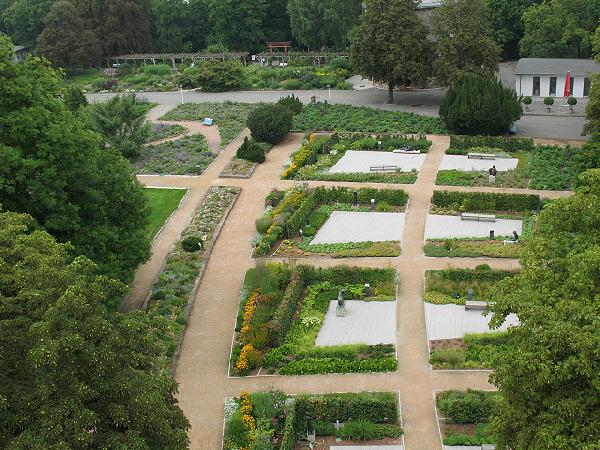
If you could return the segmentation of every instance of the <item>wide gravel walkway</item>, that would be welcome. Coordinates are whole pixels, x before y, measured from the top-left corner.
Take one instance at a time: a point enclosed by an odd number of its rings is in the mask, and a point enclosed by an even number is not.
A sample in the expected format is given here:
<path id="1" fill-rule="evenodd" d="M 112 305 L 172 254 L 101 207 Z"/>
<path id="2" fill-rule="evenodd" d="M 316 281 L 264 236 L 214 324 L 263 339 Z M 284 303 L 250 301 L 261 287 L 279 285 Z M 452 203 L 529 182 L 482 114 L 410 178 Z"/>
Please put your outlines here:
<path id="1" fill-rule="evenodd" d="M 399 367 L 397 372 L 373 374 L 349 374 L 314 376 L 283 376 L 228 378 L 228 362 L 239 298 L 239 291 L 246 270 L 258 263 L 251 256 L 250 242 L 255 232 L 254 220 L 264 211 L 264 198 L 273 187 L 284 189 L 294 186 L 296 182 L 279 180 L 283 165 L 302 140 L 302 134 L 290 134 L 285 140 L 270 151 L 266 162 L 258 167 L 251 179 L 218 179 L 220 171 L 234 154 L 241 141 L 241 137 L 228 146 L 202 176 L 138 176 L 141 182 L 149 186 L 184 187 L 191 191 L 154 242 L 150 261 L 139 269 L 126 309 L 135 309 L 143 302 L 159 272 L 169 250 L 190 220 L 198 203 L 210 185 L 240 186 L 242 191 L 217 240 L 198 290 L 176 369 L 180 405 L 191 423 L 190 437 L 192 449 L 220 449 L 223 426 L 223 404 L 225 397 L 239 395 L 241 390 L 253 391 L 276 388 L 290 394 L 350 391 L 400 391 L 404 430 L 406 450 L 438 450 L 443 448 L 437 430 L 433 391 L 451 389 L 491 389 L 487 373 L 479 371 L 432 371 L 429 365 L 427 335 L 422 297 L 424 270 L 457 267 L 472 268 L 483 262 L 500 269 L 518 269 L 518 260 L 480 258 L 428 258 L 423 255 L 424 230 L 437 170 L 449 141 L 445 136 L 427 136 L 433 143 L 416 184 L 403 186 L 362 183 L 309 182 L 310 185 L 388 188 L 405 189 L 410 196 L 402 242 L 402 256 L 395 258 L 366 258 L 342 260 L 323 258 L 307 258 L 303 263 L 327 267 L 339 264 L 397 268 L 401 275 L 396 314 Z M 566 192 L 531 191 L 481 187 L 478 191 L 539 193 L 552 198 L 570 195 Z M 150 112 L 157 118 L 166 112 L 162 105 L 162 110 Z"/>

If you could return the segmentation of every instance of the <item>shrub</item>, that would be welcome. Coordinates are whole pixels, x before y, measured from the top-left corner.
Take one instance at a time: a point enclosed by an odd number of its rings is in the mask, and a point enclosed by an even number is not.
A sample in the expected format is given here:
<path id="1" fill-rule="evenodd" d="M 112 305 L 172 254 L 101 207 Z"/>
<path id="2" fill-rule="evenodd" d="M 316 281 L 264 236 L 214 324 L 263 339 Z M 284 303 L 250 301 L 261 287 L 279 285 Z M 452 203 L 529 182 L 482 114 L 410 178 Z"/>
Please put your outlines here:
<path id="1" fill-rule="evenodd" d="M 88 102 L 83 92 L 79 87 L 72 85 L 66 87 L 63 93 L 63 101 L 65 105 L 68 109 L 74 113 L 78 112 L 81 108 L 87 106 Z"/>
<path id="2" fill-rule="evenodd" d="M 266 215 L 256 220 L 256 228 L 259 233 L 264 234 L 265 234 L 273 222 L 273 217 L 271 216 Z"/>
<path id="3" fill-rule="evenodd" d="M 514 90 L 504 87 L 501 82 L 492 77 L 482 77 L 474 75 L 469 75 L 451 86 L 443 100 L 439 112 L 440 116 L 448 128 L 455 132 L 471 135 L 486 134 L 495 135 L 506 131 L 510 125 L 520 118 L 522 114 L 521 106 Z"/>
<path id="4" fill-rule="evenodd" d="M 200 236 L 196 236 L 192 235 L 193 236 L 188 236 L 184 238 L 181 242 L 181 245 L 183 249 L 187 252 L 195 252 L 201 249 L 202 240 Z"/>
<path id="5" fill-rule="evenodd" d="M 396 395 L 391 393 L 383 393 L 364 392 L 360 393 L 338 393 L 304 396 L 299 396 L 296 401 L 296 412 L 299 420 L 303 420 L 309 414 L 314 421 L 333 422 L 337 420 L 344 422 L 361 419 L 368 420 L 372 422 L 394 424 L 398 422 L 398 408 Z"/>
<path id="6" fill-rule="evenodd" d="M 554 98 L 552 97 L 545 97 L 543 101 L 545 106 L 547 106 L 548 110 L 550 110 L 550 108 L 554 103 Z"/>
<path id="7" fill-rule="evenodd" d="M 277 189 L 273 189 L 267 196 L 265 200 L 266 205 L 269 205 L 273 207 L 277 206 L 281 201 L 285 195 L 284 191 L 281 191 Z"/>
<path id="8" fill-rule="evenodd" d="M 482 391 L 470 390 L 466 392 L 456 391 L 448 391 L 441 393 L 438 399 L 438 405 L 443 416 L 452 423 L 463 424 L 471 424 L 483 422 L 488 422 L 493 412 L 495 406 L 494 393 Z"/>
<path id="9" fill-rule="evenodd" d="M 539 210 L 541 207 L 541 198 L 537 195 L 473 192 L 441 191 L 435 191 L 431 201 L 433 205 L 444 208 L 450 208 L 459 211 L 484 211 L 488 212 L 503 211 L 522 212 L 534 210 Z"/>
<path id="10" fill-rule="evenodd" d="M 488 147 L 500 149 L 508 152 L 529 151 L 534 148 L 534 142 L 532 138 L 514 137 L 490 136 L 470 136 L 452 135 L 450 139 L 450 148 L 455 149 L 463 149 L 467 150 L 476 147 Z"/>
<path id="11" fill-rule="evenodd" d="M 333 59 L 329 62 L 329 66 L 334 70 L 341 69 L 350 71 L 352 68 L 351 64 L 348 58 L 342 57 L 338 57 Z"/>
<path id="12" fill-rule="evenodd" d="M 170 66 L 166 64 L 159 64 L 155 65 L 149 65 L 144 67 L 139 70 L 148 75 L 162 76 L 166 76 L 172 74 L 172 70 Z"/>
<path id="13" fill-rule="evenodd" d="M 253 139 L 248 139 L 248 137 L 245 137 L 243 143 L 238 149 L 236 155 L 238 158 L 243 159 L 257 163 L 262 163 L 266 160 L 265 149 L 260 144 L 260 143 Z"/>
<path id="14" fill-rule="evenodd" d="M 292 94 L 291 96 L 287 96 L 280 99 L 280 100 L 276 103 L 287 108 L 294 114 L 298 114 L 302 111 L 303 105 L 299 98 Z"/>
<path id="15" fill-rule="evenodd" d="M 249 446 L 248 428 L 242 417 L 241 411 L 237 411 L 226 424 L 224 440 L 227 448 L 240 448 Z"/>
<path id="16" fill-rule="evenodd" d="M 402 429 L 399 425 L 391 424 L 378 424 L 364 419 L 362 420 L 350 421 L 346 423 L 339 429 L 338 433 L 339 437 L 345 440 L 359 441 L 362 440 L 375 440 L 387 438 L 399 438 L 403 433 Z"/>
<path id="17" fill-rule="evenodd" d="M 313 424 L 316 436 L 332 436 L 336 434 L 335 425 L 331 422 L 319 421 L 317 421 Z"/>
<path id="18" fill-rule="evenodd" d="M 229 49 L 225 44 L 221 43 L 215 43 L 208 45 L 204 51 L 206 53 L 229 53 Z"/>
<path id="19" fill-rule="evenodd" d="M 292 324 L 292 317 L 297 308 L 299 302 L 304 288 L 304 284 L 300 271 L 294 271 L 291 277 L 288 285 L 285 291 L 283 298 L 272 317 L 267 326 L 269 330 L 272 346 L 276 346 L 281 345 L 287 334 Z"/>
<path id="20" fill-rule="evenodd" d="M 384 202 L 381 202 L 376 205 L 376 211 L 381 212 L 389 212 L 393 211 L 393 209 L 388 203 Z"/>
<path id="21" fill-rule="evenodd" d="M 576 98 L 571 96 L 572 97 L 568 97 L 567 102 L 567 103 L 570 107 L 571 112 L 572 111 L 574 106 L 577 104 L 577 100 Z"/>
<path id="22" fill-rule="evenodd" d="M 180 79 L 180 83 L 188 87 L 200 88 L 203 92 L 221 92 L 240 89 L 246 86 L 247 82 L 246 77 L 246 73 L 242 64 L 236 61 L 218 61 L 214 60 L 205 62 L 197 66 L 191 67 L 185 70 Z"/>
<path id="23" fill-rule="evenodd" d="M 528 96 L 524 96 L 522 100 L 523 104 L 527 105 L 525 106 L 532 104 L 532 97 Z"/>
<path id="24" fill-rule="evenodd" d="M 251 132 L 253 138 L 259 141 L 266 142 L 272 144 L 276 144 L 288 134 L 291 128 L 292 122 L 292 112 L 287 108 L 278 104 L 264 104 L 256 107 L 249 115 L 247 121 L 247 125 Z"/>

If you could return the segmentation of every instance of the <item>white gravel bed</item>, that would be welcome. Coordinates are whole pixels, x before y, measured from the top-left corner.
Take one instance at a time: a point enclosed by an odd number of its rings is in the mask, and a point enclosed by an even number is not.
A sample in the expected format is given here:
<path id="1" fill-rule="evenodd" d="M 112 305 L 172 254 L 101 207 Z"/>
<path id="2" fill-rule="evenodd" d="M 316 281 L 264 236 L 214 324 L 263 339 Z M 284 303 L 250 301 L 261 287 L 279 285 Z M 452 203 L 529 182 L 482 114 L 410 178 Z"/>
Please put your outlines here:
<path id="1" fill-rule="evenodd" d="M 365 212 L 343 211 L 333 211 L 326 223 L 321 227 L 310 244 L 365 242 L 401 241 L 404 231 L 405 213 Z"/>
<path id="2" fill-rule="evenodd" d="M 336 317 L 337 300 L 332 300 L 329 304 L 328 311 L 316 339 L 316 346 L 325 346 L 355 344 L 365 344 L 369 345 L 384 344 L 396 344 L 396 301 L 377 301 L 367 302 L 359 300 L 352 300 L 346 301 L 346 317 Z"/>
<path id="3" fill-rule="evenodd" d="M 460 155 L 444 155 L 439 170 L 447 170 L 472 171 L 476 172 L 487 171 L 493 166 L 495 165 L 498 172 L 507 171 L 516 169 L 519 160 L 516 158 L 498 158 L 493 160 L 470 159 L 466 156 Z"/>
<path id="4" fill-rule="evenodd" d="M 342 158 L 333 166 L 329 170 L 330 173 L 371 173 L 370 166 L 379 166 L 383 165 L 390 166 L 397 166 L 403 172 L 409 172 L 415 169 L 419 172 L 427 156 L 426 154 L 417 154 L 413 155 L 407 154 L 400 154 L 384 151 L 358 151 L 348 150 Z"/>
<path id="5" fill-rule="evenodd" d="M 500 329 L 496 330 L 490 330 L 489 323 L 492 315 L 484 316 L 484 311 L 471 309 L 466 311 L 465 306 L 452 304 L 444 305 L 438 305 L 429 303 L 425 303 L 425 310 L 427 329 L 427 335 L 429 340 L 436 340 L 461 338 L 468 333 L 480 333 L 505 330 L 511 325 L 516 325 L 519 323 L 517 315 L 510 314 Z"/>
<path id="6" fill-rule="evenodd" d="M 466 220 L 462 220 L 460 216 L 446 215 L 438 215 L 428 214 L 425 230 L 425 239 L 440 238 L 458 238 L 481 237 L 489 236 L 490 230 L 494 230 L 496 236 L 507 236 L 512 235 L 513 231 L 517 231 L 518 235 L 522 234 L 523 220 L 496 219 L 496 222 L 489 222 Z"/>

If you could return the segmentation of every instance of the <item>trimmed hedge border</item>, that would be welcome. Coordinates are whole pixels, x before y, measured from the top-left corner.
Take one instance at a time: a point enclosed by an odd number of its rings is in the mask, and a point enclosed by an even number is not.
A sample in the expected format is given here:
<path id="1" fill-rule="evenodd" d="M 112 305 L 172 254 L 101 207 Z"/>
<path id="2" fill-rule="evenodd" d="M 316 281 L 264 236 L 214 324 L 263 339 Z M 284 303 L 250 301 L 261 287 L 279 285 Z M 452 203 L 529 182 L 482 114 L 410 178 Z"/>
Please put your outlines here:
<path id="1" fill-rule="evenodd" d="M 532 194 L 511 194 L 499 193 L 477 192 L 443 191 L 434 191 L 431 201 L 432 205 L 451 208 L 456 210 L 485 211 L 493 212 L 498 211 L 527 212 L 541 209 L 542 203 L 540 196 Z"/>
<path id="2" fill-rule="evenodd" d="M 453 135 L 450 138 L 450 148 L 457 149 L 467 149 L 475 147 L 488 147 L 497 148 L 508 152 L 529 151 L 533 150 L 534 146 L 534 142 L 532 138 L 512 137 L 488 136 L 475 136 Z"/>

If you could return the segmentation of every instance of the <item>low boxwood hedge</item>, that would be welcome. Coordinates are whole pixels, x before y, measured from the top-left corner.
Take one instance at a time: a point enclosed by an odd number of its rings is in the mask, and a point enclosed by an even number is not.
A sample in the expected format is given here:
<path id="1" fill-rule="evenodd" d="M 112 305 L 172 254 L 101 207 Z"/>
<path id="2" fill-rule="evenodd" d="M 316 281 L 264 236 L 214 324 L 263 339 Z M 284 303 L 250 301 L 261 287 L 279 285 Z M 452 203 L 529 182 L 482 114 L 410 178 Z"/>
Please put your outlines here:
<path id="1" fill-rule="evenodd" d="M 431 201 L 433 205 L 444 208 L 449 208 L 458 211 L 474 211 L 491 212 L 500 211 L 523 212 L 541 209 L 541 198 L 537 195 L 473 192 L 443 191 L 435 191 Z"/>
<path id="2" fill-rule="evenodd" d="M 488 136 L 474 136 L 452 135 L 450 139 L 450 148 L 457 149 L 467 149 L 475 147 L 489 147 L 501 149 L 508 152 L 528 151 L 532 150 L 534 146 L 534 142 L 532 138 L 514 137 Z"/>

